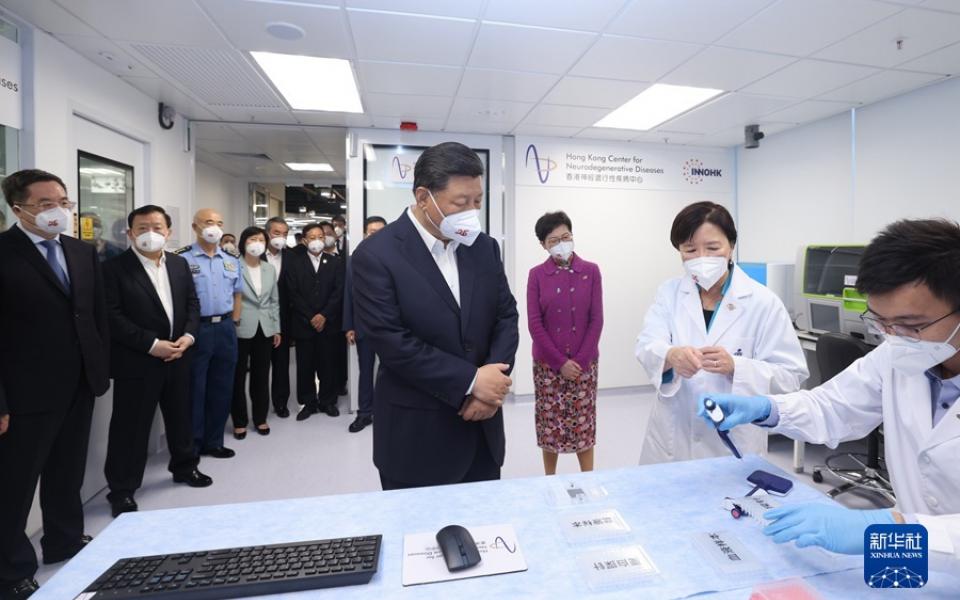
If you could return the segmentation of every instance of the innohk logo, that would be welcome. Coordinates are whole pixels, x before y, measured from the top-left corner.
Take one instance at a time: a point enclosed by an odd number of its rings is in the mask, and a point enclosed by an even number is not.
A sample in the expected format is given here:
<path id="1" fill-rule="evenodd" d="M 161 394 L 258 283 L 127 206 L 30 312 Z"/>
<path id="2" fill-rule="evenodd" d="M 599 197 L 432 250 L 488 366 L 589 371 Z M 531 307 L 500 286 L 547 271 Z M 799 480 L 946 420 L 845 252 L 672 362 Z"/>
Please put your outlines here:
<path id="1" fill-rule="evenodd" d="M 530 165 L 531 154 L 533 157 L 535 167 L 539 181 L 543 184 L 546 184 L 550 176 L 550 172 L 556 169 L 557 165 L 555 161 L 548 157 L 541 158 L 538 153 L 536 146 L 533 144 L 529 144 L 526 150 L 525 161 L 525 167 Z"/>
<path id="2" fill-rule="evenodd" d="M 392 168 L 396 168 L 398 177 L 401 181 L 405 180 L 410 171 L 413 167 L 408 164 L 402 163 L 399 155 L 394 155 L 392 161 Z"/>
<path id="3" fill-rule="evenodd" d="M 695 185 L 699 184 L 707 177 L 722 177 L 722 169 L 705 168 L 702 162 L 698 159 L 689 159 L 683 163 L 682 172 L 682 177 L 689 183 Z"/>

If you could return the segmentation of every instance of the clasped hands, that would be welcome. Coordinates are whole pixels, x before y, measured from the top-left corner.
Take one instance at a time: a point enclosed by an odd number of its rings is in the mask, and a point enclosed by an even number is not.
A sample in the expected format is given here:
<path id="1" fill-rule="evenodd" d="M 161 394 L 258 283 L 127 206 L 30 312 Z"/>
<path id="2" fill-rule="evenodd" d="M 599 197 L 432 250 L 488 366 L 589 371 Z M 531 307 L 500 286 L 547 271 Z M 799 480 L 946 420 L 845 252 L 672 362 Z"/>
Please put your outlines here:
<path id="1" fill-rule="evenodd" d="M 671 348 L 667 353 L 665 363 L 683 378 L 691 378 L 701 370 L 711 373 L 727 375 L 733 375 L 735 368 L 734 359 L 725 348 L 717 346 L 710 346 L 698 349 L 691 346 L 677 346 Z"/>
<path id="2" fill-rule="evenodd" d="M 188 348 L 193 345 L 194 341 L 192 337 L 184 335 L 174 341 L 162 340 L 158 340 L 154 346 L 149 352 L 149 354 L 166 362 L 171 362 L 182 357 Z"/>
<path id="3" fill-rule="evenodd" d="M 502 405 L 504 399 L 512 384 L 511 378 L 504 373 L 509 370 L 510 365 L 499 363 L 485 365 L 479 368 L 472 392 L 465 400 L 458 414 L 466 421 L 481 421 L 493 417 Z"/>

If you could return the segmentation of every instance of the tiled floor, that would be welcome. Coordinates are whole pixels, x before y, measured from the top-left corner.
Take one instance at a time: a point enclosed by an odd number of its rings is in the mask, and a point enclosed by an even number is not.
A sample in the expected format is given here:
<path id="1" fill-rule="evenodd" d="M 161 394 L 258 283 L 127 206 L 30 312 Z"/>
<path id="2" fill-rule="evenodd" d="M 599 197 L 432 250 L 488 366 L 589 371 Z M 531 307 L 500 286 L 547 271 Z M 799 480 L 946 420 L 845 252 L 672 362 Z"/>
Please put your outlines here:
<path id="1" fill-rule="evenodd" d="M 378 475 L 372 463 L 372 428 L 356 434 L 347 433 L 347 427 L 354 417 L 344 411 L 339 418 L 315 415 L 299 423 L 293 417 L 283 420 L 271 415 L 272 434 L 266 437 L 250 432 L 244 441 L 236 441 L 228 436 L 226 445 L 236 450 L 236 457 L 228 460 L 204 458 L 199 468 L 214 479 L 214 486 L 197 490 L 174 484 L 166 468 L 167 454 L 154 455 L 149 461 L 143 487 L 135 497 L 141 510 L 255 501 L 380 490 Z M 637 463 L 653 396 L 649 389 L 601 391 L 598 402 L 596 469 L 630 466 Z M 536 446 L 532 402 L 512 402 L 504 406 L 507 455 L 503 478 L 536 476 L 542 474 L 541 452 Z M 86 532 L 95 536 L 112 521 L 104 491 L 86 505 Z M 792 442 L 775 436 L 770 443 L 770 461 L 792 473 Z M 807 473 L 797 476 L 811 485 L 809 466 L 820 463 L 829 450 L 823 447 L 807 447 Z M 865 508 L 874 506 L 868 498 L 845 493 L 839 500 L 853 507 Z M 575 455 L 561 456 L 558 471 L 574 472 L 578 469 Z M 41 568 L 37 578 L 41 583 L 54 574 L 59 565 Z M 256 527 L 255 523 L 238 523 L 236 527 Z M 830 489 L 831 485 L 818 485 L 822 490 Z"/>

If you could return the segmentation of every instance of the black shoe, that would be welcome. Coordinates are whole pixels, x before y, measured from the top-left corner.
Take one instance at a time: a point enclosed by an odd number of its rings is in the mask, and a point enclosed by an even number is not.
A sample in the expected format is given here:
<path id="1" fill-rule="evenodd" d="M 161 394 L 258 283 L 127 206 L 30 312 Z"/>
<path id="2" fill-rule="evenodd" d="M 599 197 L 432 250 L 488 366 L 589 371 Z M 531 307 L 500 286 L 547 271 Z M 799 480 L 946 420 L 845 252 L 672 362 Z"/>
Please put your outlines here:
<path id="1" fill-rule="evenodd" d="M 111 513 L 114 518 L 123 513 L 138 511 L 138 506 L 131 495 L 124 495 L 114 500 L 110 500 L 111 509 Z"/>
<path id="2" fill-rule="evenodd" d="M 256 430 L 258 434 L 264 436 L 269 435 L 271 431 L 269 427 L 261 428 L 256 426 Z"/>
<path id="3" fill-rule="evenodd" d="M 288 418 L 290 415 L 290 411 L 286 406 L 275 409 L 275 414 L 280 418 Z"/>
<path id="4" fill-rule="evenodd" d="M 195 468 L 187 473 L 173 476 L 173 481 L 176 483 L 186 483 L 188 486 L 198 488 L 207 487 L 214 483 L 212 479 Z M 228 451 L 233 455 L 233 451 L 225 448 L 220 449 Z"/>
<path id="5" fill-rule="evenodd" d="M 245 439 L 247 431 L 245 430 L 241 432 L 234 431 L 233 435 L 234 439 L 238 440 L 242 440 Z"/>
<path id="6" fill-rule="evenodd" d="M 221 447 L 217 448 L 210 448 L 203 450 L 201 450 L 200 455 L 223 459 L 231 458 L 235 456 L 235 451 L 225 447 Z"/>
<path id="7" fill-rule="evenodd" d="M 349 425 L 348 430 L 349 432 L 354 433 L 362 431 L 365 428 L 373 423 L 373 419 L 372 416 L 358 414 L 355 420 Z"/>
<path id="8" fill-rule="evenodd" d="M 44 551 L 43 560 L 43 564 L 52 564 L 62 562 L 72 558 L 84 548 L 87 544 L 91 542 L 93 538 L 87 535 L 82 535 L 80 539 L 80 544 L 75 550 L 61 554 L 54 553 L 50 554 Z"/>
<path id="9" fill-rule="evenodd" d="M 10 587 L 0 591 L 0 600 L 24 600 L 30 596 L 40 588 L 35 579 L 31 578 L 26 578 L 17 582 Z"/>
<path id="10" fill-rule="evenodd" d="M 348 395 L 348 391 L 346 387 L 344 385 L 338 392 L 338 396 L 344 396 Z"/>
<path id="11" fill-rule="evenodd" d="M 331 417 L 338 417 L 340 414 L 338 407 L 334 404 L 326 405 L 321 411 Z"/>
<path id="12" fill-rule="evenodd" d="M 308 419 L 311 415 L 316 414 L 320 412 L 318 408 L 311 406 L 304 405 L 300 410 L 297 415 L 296 420 L 301 421 Z"/>

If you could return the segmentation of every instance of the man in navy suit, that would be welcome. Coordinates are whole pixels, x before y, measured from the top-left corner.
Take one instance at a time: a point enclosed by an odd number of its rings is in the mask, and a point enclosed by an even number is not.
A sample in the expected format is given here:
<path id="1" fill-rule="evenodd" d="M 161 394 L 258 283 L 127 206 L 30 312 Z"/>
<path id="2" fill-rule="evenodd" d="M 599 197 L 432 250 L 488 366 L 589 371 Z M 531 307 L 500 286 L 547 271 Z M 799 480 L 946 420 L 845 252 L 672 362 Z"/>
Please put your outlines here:
<path id="1" fill-rule="evenodd" d="M 483 165 L 476 153 L 459 143 L 449 142 L 426 149 L 416 163 L 414 181 L 415 202 L 400 218 L 358 246 L 352 258 L 355 319 L 381 361 L 374 399 L 377 424 L 374 429 L 374 458 L 384 490 L 498 479 L 505 454 L 501 406 L 512 382 L 509 377 L 518 345 L 518 313 L 502 265 L 498 243 L 480 231 L 479 209 L 483 196 Z"/>
<path id="2" fill-rule="evenodd" d="M 81 494 L 95 397 L 105 394 L 109 386 L 109 344 L 108 321 L 101 268 L 94 246 L 69 236 L 75 203 L 68 198 L 65 184 L 57 175 L 29 168 L 9 175 L 2 183 L 3 195 L 20 222 L 0 235 L 0 451 L 0 600 L 23 600 L 36 591 L 37 556 L 25 530 L 38 481 L 44 533 L 40 541 L 44 563 L 55 563 L 74 557 L 91 539 L 84 534 L 84 517 Z"/>

